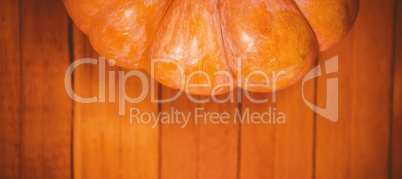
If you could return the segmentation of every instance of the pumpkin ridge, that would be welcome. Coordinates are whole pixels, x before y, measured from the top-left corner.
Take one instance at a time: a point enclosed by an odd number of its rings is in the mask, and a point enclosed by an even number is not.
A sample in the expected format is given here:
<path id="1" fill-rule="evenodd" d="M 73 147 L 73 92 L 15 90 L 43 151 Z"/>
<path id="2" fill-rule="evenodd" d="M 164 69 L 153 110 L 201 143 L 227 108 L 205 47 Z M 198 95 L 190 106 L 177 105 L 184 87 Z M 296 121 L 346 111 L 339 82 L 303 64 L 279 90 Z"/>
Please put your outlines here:
<path id="1" fill-rule="evenodd" d="M 209 94 L 215 86 L 230 81 L 224 76 L 216 76 L 215 73 L 221 71 L 229 71 L 225 58 L 225 53 L 223 49 L 221 35 L 219 13 L 217 6 L 217 1 L 204 0 L 196 1 L 184 0 L 182 1 L 173 1 L 171 7 L 167 13 L 166 18 L 161 21 L 161 27 L 156 35 L 155 40 L 151 49 L 152 54 L 150 59 L 163 59 L 166 61 L 155 63 L 148 63 L 155 66 L 146 68 L 149 73 L 159 82 L 163 84 L 170 84 L 170 87 L 180 89 L 184 86 L 185 90 L 193 94 Z M 210 82 L 210 87 L 204 87 L 197 89 L 186 89 L 191 84 L 205 84 Z M 216 92 L 221 93 L 228 91 L 227 87 L 223 87 Z M 168 61 L 178 63 L 179 67 L 167 62 Z M 179 72 L 180 68 L 182 68 L 183 72 Z M 154 70 L 155 74 L 150 70 Z M 206 78 L 205 74 L 209 75 Z"/>
<path id="2" fill-rule="evenodd" d="M 320 51 L 324 51 L 328 49 L 345 37 L 350 31 L 356 19 L 359 8 L 360 0 L 328 0 L 324 1 L 316 0 L 294 0 L 296 5 L 309 23 L 315 33 L 320 46 Z"/>
<path id="3" fill-rule="evenodd" d="M 252 1 L 240 0 L 230 0 L 222 2 L 222 14 L 224 26 L 226 33 L 224 38 L 229 60 L 235 70 L 239 64 L 241 71 L 238 77 L 241 82 L 242 87 L 249 91 L 269 91 L 283 88 L 296 81 L 289 79 L 297 79 L 305 73 L 308 68 L 301 68 L 306 66 L 310 67 L 318 54 L 317 42 L 313 32 L 304 18 L 297 10 L 290 1 L 274 0 L 270 1 L 256 0 Z M 282 71 L 287 73 L 275 82 L 275 75 Z M 261 84 L 260 87 L 251 88 L 246 86 L 249 81 L 254 85 Z M 250 76 L 254 74 L 258 75 Z"/>
<path id="4" fill-rule="evenodd" d="M 233 84 L 233 88 L 236 88 L 238 86 L 236 72 L 238 70 L 234 70 L 231 66 L 233 65 L 229 65 L 230 63 L 227 53 L 226 45 L 224 35 L 225 37 L 223 30 L 222 20 L 221 7 L 220 5 L 222 0 L 218 0 L 217 2 L 217 6 L 219 18 L 220 32 L 221 39 L 223 48 L 223 58 L 225 59 L 226 65 L 227 66 L 229 67 L 229 72 L 232 76 L 233 80 L 235 83 Z"/>
<path id="5" fill-rule="evenodd" d="M 99 13 L 109 6 L 111 4 L 115 2 L 117 0 L 85 0 L 81 1 L 77 0 L 63 0 L 64 3 L 67 11 L 77 26 L 84 34 L 88 35 L 92 22 L 98 17 Z"/>
<path id="6" fill-rule="evenodd" d="M 293 5 L 296 10 L 297 8 L 297 10 L 303 17 L 306 21 L 310 29 L 312 30 L 315 37 L 317 41 L 318 44 L 318 41 L 316 33 L 310 23 L 307 19 L 304 14 L 300 9 L 296 2 L 294 1 L 296 0 L 289 0 Z"/>
<path id="7" fill-rule="evenodd" d="M 165 17 L 167 13 L 171 7 L 171 6 L 173 2 L 174 1 L 176 0 L 170 0 L 170 2 L 167 8 L 163 14 L 160 20 L 160 21 L 164 21 L 163 20 Z"/>
<path id="8" fill-rule="evenodd" d="M 147 1 L 141 0 L 137 1 L 127 0 L 120 0 L 107 7 L 109 8 L 97 17 L 89 34 L 90 41 L 95 50 L 108 59 L 116 59 L 117 65 L 132 69 L 143 69 L 145 60 L 149 55 L 149 46 L 153 43 L 153 39 L 155 35 L 158 25 L 161 20 L 161 14 L 163 14 L 171 1 L 161 0 Z"/>
<path id="9" fill-rule="evenodd" d="M 300 80 L 313 64 L 319 52 L 327 49 L 340 41 L 350 30 L 357 18 L 360 0 L 199 0 L 195 1 L 191 0 L 63 0 L 67 10 L 77 27 L 87 34 L 94 49 L 108 59 L 115 59 L 118 66 L 134 69 L 140 69 L 145 68 L 158 82 L 173 88 L 180 88 L 191 84 L 202 85 L 206 82 L 212 83 L 212 87 L 190 90 L 186 87 L 185 91 L 192 94 L 209 94 L 213 91 L 220 95 L 237 86 L 249 91 L 266 92 L 282 89 Z M 153 59 L 174 59 L 170 65 L 164 65 L 154 66 L 156 74 L 152 74 L 151 66 Z M 246 81 L 256 84 L 264 83 L 261 87 L 247 88 Z M 193 77 L 192 81 L 178 82 L 179 77 Z M 178 64 L 183 67 L 184 75 L 178 75 Z M 214 76 L 219 72 L 224 71 L 226 76 Z M 225 87 L 219 90 L 211 89 L 217 85 Z M 282 72 L 286 73 L 279 78 L 274 75 Z M 202 75 L 207 75 L 211 79 L 204 79 Z M 254 73 L 259 75 L 250 77 Z M 239 83 L 233 83 L 235 79 Z M 231 86 L 227 86 L 229 81 Z"/>

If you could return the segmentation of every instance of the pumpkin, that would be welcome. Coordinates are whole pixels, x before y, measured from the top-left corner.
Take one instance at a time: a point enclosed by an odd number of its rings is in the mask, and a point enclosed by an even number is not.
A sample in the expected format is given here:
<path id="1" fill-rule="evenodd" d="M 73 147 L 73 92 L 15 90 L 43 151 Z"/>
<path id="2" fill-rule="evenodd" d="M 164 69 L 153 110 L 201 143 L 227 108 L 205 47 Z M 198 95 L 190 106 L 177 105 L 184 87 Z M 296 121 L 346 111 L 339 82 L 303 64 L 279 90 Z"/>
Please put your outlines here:
<path id="1" fill-rule="evenodd" d="M 66 8 L 75 23 L 88 37 L 95 50 L 108 59 L 115 59 L 117 65 L 132 69 L 146 69 L 154 79 L 166 86 L 183 90 L 192 94 L 223 94 L 236 87 L 240 87 L 250 91 L 267 92 L 284 88 L 300 80 L 312 66 L 320 51 L 326 50 L 341 40 L 351 28 L 357 16 L 359 0 L 64 0 Z"/>

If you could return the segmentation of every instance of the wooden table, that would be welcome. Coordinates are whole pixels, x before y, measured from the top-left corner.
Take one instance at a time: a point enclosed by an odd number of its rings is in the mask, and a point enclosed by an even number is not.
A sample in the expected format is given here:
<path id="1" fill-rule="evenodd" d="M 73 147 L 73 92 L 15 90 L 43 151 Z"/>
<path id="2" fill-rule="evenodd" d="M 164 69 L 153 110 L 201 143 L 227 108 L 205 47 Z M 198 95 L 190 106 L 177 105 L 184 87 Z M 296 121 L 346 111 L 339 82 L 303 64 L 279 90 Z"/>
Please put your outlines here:
<path id="1" fill-rule="evenodd" d="M 0 0 L 0 174 L 0 178 L 179 178 L 337 178 L 402 178 L 402 3 L 395 0 L 361 0 L 360 14 L 352 31 L 342 43 L 321 55 L 317 63 L 321 65 L 329 58 L 339 54 L 339 72 L 332 75 L 319 77 L 305 86 L 305 98 L 325 109 L 326 79 L 336 77 L 339 81 L 339 121 L 335 123 L 325 119 L 306 106 L 301 95 L 301 83 L 277 93 L 277 103 L 255 104 L 244 98 L 244 91 L 240 92 L 242 103 L 230 102 L 223 104 L 210 103 L 202 104 L 193 103 L 184 95 L 172 102 L 161 104 L 151 103 L 151 93 L 140 103 L 126 105 L 126 109 L 137 108 L 144 113 L 156 114 L 170 111 L 172 107 L 184 112 L 190 112 L 197 108 L 203 108 L 204 112 L 235 113 L 236 108 L 240 111 L 263 112 L 272 107 L 286 114 L 286 125 L 263 125 L 231 123 L 227 124 L 196 123 L 192 119 L 184 129 L 178 124 L 159 124 L 154 128 L 149 124 L 129 124 L 129 115 L 118 116 L 118 103 L 110 101 L 84 104 L 73 101 L 67 94 L 64 87 L 64 76 L 67 68 L 75 60 L 86 57 L 98 58 L 84 35 L 76 28 L 68 17 L 61 0 Z M 98 65 L 84 65 L 74 71 L 73 86 L 75 93 L 85 97 L 98 96 Z M 126 91 L 131 97 L 141 93 L 140 79 L 130 78 L 126 84 Z M 160 99 L 173 95 L 178 91 L 159 85 L 153 94 Z M 116 67 L 107 67 L 109 71 L 114 71 L 117 77 L 118 71 L 128 72 L 128 70 Z M 250 94 L 255 98 L 270 98 L 272 94 Z M 109 85 L 118 89 L 118 83 Z M 108 100 L 109 88 L 105 88 Z"/>

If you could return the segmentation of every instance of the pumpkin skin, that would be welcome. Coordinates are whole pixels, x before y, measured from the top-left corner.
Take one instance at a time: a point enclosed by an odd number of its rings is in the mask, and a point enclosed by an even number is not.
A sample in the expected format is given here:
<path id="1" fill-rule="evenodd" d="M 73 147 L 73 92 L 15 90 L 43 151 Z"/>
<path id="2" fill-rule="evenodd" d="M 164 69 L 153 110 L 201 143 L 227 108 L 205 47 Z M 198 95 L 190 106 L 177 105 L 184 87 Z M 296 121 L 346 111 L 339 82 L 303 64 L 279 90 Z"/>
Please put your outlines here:
<path id="1" fill-rule="evenodd" d="M 117 65 L 132 69 L 145 69 L 159 82 L 169 87 L 183 89 L 188 93 L 204 95 L 225 93 L 237 86 L 249 91 L 262 92 L 268 92 L 285 88 L 299 81 L 312 66 L 320 51 L 326 50 L 341 40 L 350 30 L 356 18 L 360 0 L 196 0 L 64 0 L 66 8 L 76 25 L 87 35 L 94 49 L 107 59 L 115 59 Z"/>

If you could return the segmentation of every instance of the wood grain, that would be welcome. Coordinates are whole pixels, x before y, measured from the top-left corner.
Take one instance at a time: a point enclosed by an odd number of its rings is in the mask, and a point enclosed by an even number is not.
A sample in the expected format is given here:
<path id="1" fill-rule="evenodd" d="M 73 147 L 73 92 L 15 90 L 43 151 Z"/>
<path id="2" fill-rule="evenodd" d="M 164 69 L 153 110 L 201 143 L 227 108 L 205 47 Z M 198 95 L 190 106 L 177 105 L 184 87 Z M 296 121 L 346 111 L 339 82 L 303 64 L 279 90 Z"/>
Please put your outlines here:
<path id="1" fill-rule="evenodd" d="M 120 128 L 118 116 L 118 109 L 114 103 L 99 103 L 85 104 L 78 102 L 74 102 L 73 140 L 73 150 L 74 178 L 119 178 L 119 146 L 120 140 L 119 136 Z M 79 96 L 87 98 L 96 97 L 98 102 L 99 98 L 99 61 L 96 65 L 88 64 L 81 65 L 74 70 L 74 92 Z M 74 27 L 73 36 L 74 56 L 74 60 L 85 58 L 92 58 L 98 60 L 99 55 L 93 50 L 88 41 L 86 36 Z M 108 70 L 117 71 L 119 68 L 106 66 Z M 105 83 L 104 87 L 109 85 Z"/>
<path id="2" fill-rule="evenodd" d="M 390 127 L 391 111 L 392 71 L 394 12 L 394 0 L 379 1 L 368 0 L 360 2 L 360 12 L 354 28 L 343 43 L 320 57 L 320 64 L 324 65 L 324 61 L 339 53 L 339 71 L 336 75 L 339 79 L 339 121 L 335 123 L 329 121 L 317 114 L 316 178 L 385 178 L 389 176 Z M 334 76 L 327 75 L 318 79 L 318 102 L 322 108 L 325 103 L 326 79 Z"/>
<path id="3" fill-rule="evenodd" d="M 265 115 L 262 120 L 271 122 L 263 124 L 243 123 L 241 127 L 241 161 L 240 174 L 241 178 L 312 178 L 313 174 L 313 159 L 314 119 L 314 112 L 305 105 L 302 96 L 302 85 L 299 83 L 291 87 L 276 94 L 276 102 L 272 93 L 250 94 L 250 98 L 261 100 L 268 99 L 268 102 L 260 104 L 253 102 L 244 94 L 243 97 L 243 115 L 248 109 L 249 113 L 242 118 L 250 118 L 253 113 L 261 114 L 270 113 L 270 117 Z M 307 82 L 304 89 L 306 99 L 314 103 L 314 89 L 315 79 L 310 82 Z M 286 124 L 282 120 L 279 113 L 285 114 Z"/>
<path id="4" fill-rule="evenodd" d="M 11 0 L 0 1 L 0 61 L 0 110 L 0 157 L 0 178 L 19 178 L 19 158 L 20 144 L 19 140 L 20 136 L 20 57 L 20 38 L 19 33 L 20 29 L 19 24 L 19 2 Z"/>
<path id="5" fill-rule="evenodd" d="M 116 75 L 111 77 L 106 72 L 106 82 L 100 86 L 105 90 L 105 101 L 88 104 L 72 101 L 64 89 L 64 75 L 71 61 L 86 57 L 98 59 L 99 55 L 93 50 L 86 36 L 74 26 L 69 40 L 68 16 L 61 1 L 43 0 L 1 0 L 0 8 L 0 178 L 166 178 L 365 178 L 402 178 L 402 33 L 402 4 L 396 0 L 365 0 L 361 2 L 358 19 L 351 33 L 339 45 L 320 55 L 319 62 L 324 75 L 304 85 L 304 99 L 324 109 L 326 104 L 327 78 L 339 78 L 339 121 L 334 123 L 313 112 L 304 102 L 301 82 L 278 93 L 276 102 L 272 102 L 272 93 L 250 94 L 255 99 L 270 99 L 267 103 L 257 104 L 247 99 L 243 90 L 241 104 L 234 102 L 202 104 L 191 102 L 185 94 L 172 102 L 159 104 L 151 102 L 151 88 L 144 100 L 138 103 L 125 103 L 125 116 L 119 116 L 119 71 L 126 75 L 130 70 L 106 64 L 106 70 Z M 99 97 L 98 65 L 83 64 L 74 71 L 73 86 L 77 95 L 84 97 Z M 286 124 L 260 124 L 234 123 L 234 117 L 269 112 L 269 109 L 286 114 Z M 173 109 L 188 115 L 191 111 L 188 124 L 162 124 L 149 120 L 148 114 L 157 116 L 159 112 L 169 112 Z M 194 113 L 197 108 L 203 113 L 229 114 L 229 124 L 213 124 L 210 120 L 206 123 Z M 136 97 L 143 91 L 140 78 L 130 76 L 125 83 L 125 90 L 130 97 Z M 339 72 L 329 75 L 325 74 L 325 61 L 339 54 Z M 175 95 L 178 91 L 166 87 L 156 88 L 152 96 L 163 99 Z M 138 109 L 143 116 L 139 122 L 134 118 L 130 124 L 130 109 Z M 148 84 L 152 80 L 144 71 Z M 197 95 L 196 99 L 207 98 Z M 236 108 L 242 112 L 236 115 Z M 180 115 L 178 121 L 184 122 Z"/>
<path id="6" fill-rule="evenodd" d="M 199 97 L 199 99 L 209 99 L 210 102 L 201 104 L 197 107 L 203 111 L 202 117 L 197 117 L 199 128 L 199 160 L 200 161 L 199 178 L 203 178 L 207 179 L 212 178 L 218 178 L 233 179 L 237 178 L 238 172 L 237 173 L 238 165 L 238 147 L 239 135 L 238 131 L 240 125 L 236 113 L 241 110 L 237 101 L 237 89 L 233 91 L 233 101 L 222 102 L 222 103 L 215 101 L 210 97 Z M 221 100 L 228 99 L 231 94 L 227 94 L 216 97 Z M 205 120 L 206 118 L 207 122 L 201 122 L 201 120 Z"/>
<path id="7" fill-rule="evenodd" d="M 304 88 L 304 95 L 305 99 L 314 104 L 315 102 L 315 86 L 316 80 L 307 81 L 303 87 L 301 82 L 285 90 L 278 92 L 276 107 L 278 112 L 283 112 L 286 116 L 286 125 L 275 125 L 275 169 L 275 178 L 313 178 L 314 162 L 314 139 L 315 135 L 314 122 L 315 119 L 314 112 L 305 104 L 302 93 L 302 88 Z"/>
<path id="8" fill-rule="evenodd" d="M 166 124 L 161 123 L 161 167 L 160 174 L 162 179 L 185 178 L 198 178 L 199 162 L 199 129 L 195 123 L 194 118 L 194 113 L 192 113 L 197 106 L 197 104 L 190 101 L 183 93 L 179 98 L 171 102 L 165 104 L 161 104 L 161 113 L 170 113 L 171 110 L 178 110 L 185 115 L 190 115 L 190 119 L 186 125 L 184 123 L 185 118 L 181 115 L 177 117 L 173 116 L 168 117 L 170 121 L 176 121 L 175 123 L 171 122 Z M 165 87 L 161 87 L 161 99 L 168 99 L 175 96 L 179 91 Z M 181 125 L 177 122 L 183 123 Z"/>
<path id="9" fill-rule="evenodd" d="M 74 178 L 158 178 L 159 144 L 159 126 L 154 126 L 153 123 L 139 123 L 134 119 L 130 124 L 130 108 L 138 109 L 142 113 L 157 115 L 158 109 L 158 105 L 151 102 L 150 96 L 151 88 L 143 89 L 140 78 L 134 77 L 128 77 L 125 86 L 125 91 L 128 96 L 134 98 L 140 95 L 143 91 L 147 94 L 146 99 L 137 103 L 131 103 L 120 99 L 118 94 L 123 94 L 119 85 L 119 74 L 122 73 L 121 77 L 130 72 L 130 70 L 122 69 L 108 63 L 106 63 L 105 81 L 99 81 L 99 67 L 100 61 L 96 65 L 86 64 L 79 66 L 74 72 L 74 89 L 77 95 L 86 98 L 93 97 L 97 97 L 97 102 L 86 104 L 79 102 L 74 102 Z M 93 58 L 98 60 L 99 56 L 91 47 L 86 36 L 75 27 L 73 33 L 74 55 L 75 60 L 86 58 Z M 119 115 L 119 108 L 124 109 L 126 115 Z M 146 75 L 146 83 L 150 84 L 151 77 Z M 105 94 L 105 102 L 100 102 L 102 94 Z M 99 88 L 105 89 L 104 93 L 99 92 Z M 119 105 L 119 102 L 124 102 L 125 106 Z M 115 74 L 111 78 L 109 74 Z M 153 91 L 157 93 L 157 87 Z"/>
<path id="10" fill-rule="evenodd" d="M 252 178 L 274 178 L 275 160 L 274 158 L 275 154 L 275 129 L 274 125 L 268 124 L 254 124 L 243 122 L 241 125 L 240 136 L 240 171 L 239 171 L 241 179 Z M 256 113 L 268 111 L 267 109 L 275 107 L 275 104 L 271 102 L 260 104 L 253 103 L 245 97 L 243 92 L 242 101 L 242 116 L 246 110 L 249 110 L 249 113 Z M 263 99 L 270 99 L 271 95 L 269 94 L 265 94 L 251 93 L 250 96 L 254 99 L 262 100 Z M 242 119 L 246 119 L 243 116 Z"/>
<path id="11" fill-rule="evenodd" d="M 70 64 L 68 43 L 67 20 L 67 14 L 61 1 L 45 0 L 22 0 L 20 5 L 21 9 L 21 37 L 21 98 L 21 129 L 20 178 L 71 178 L 71 154 L 71 131 L 72 109 L 72 101 L 68 96 L 64 88 L 64 77 L 65 71 Z"/>
<path id="12" fill-rule="evenodd" d="M 144 178 L 155 179 L 159 178 L 160 142 L 160 126 L 153 120 L 157 119 L 158 111 L 158 104 L 155 102 L 151 102 L 151 90 L 142 89 L 141 81 L 136 77 L 130 77 L 126 82 L 126 89 L 127 95 L 133 98 L 139 96 L 141 92 L 145 91 L 148 94 L 145 99 L 138 103 L 132 104 L 126 101 L 126 116 L 120 120 L 121 130 L 120 134 L 121 138 L 120 151 L 121 149 L 121 168 L 122 178 L 136 178 L 140 179 Z M 154 81 L 155 86 L 153 93 L 155 99 L 158 99 L 158 83 Z M 155 80 L 144 71 L 140 71 L 146 76 L 145 82 L 150 84 L 151 80 Z M 136 117 L 132 117 L 132 123 L 130 123 L 130 110 L 134 109 L 139 110 L 139 112 L 133 111 L 132 114 L 137 115 L 140 120 L 139 122 Z M 130 70 L 124 69 L 125 74 Z M 148 116 L 153 114 L 153 117 Z"/>
<path id="13" fill-rule="evenodd" d="M 395 31 L 396 37 L 394 37 L 395 46 L 394 49 L 395 56 L 394 67 L 394 78 L 393 101 L 393 112 L 392 145 L 392 178 L 402 178 L 402 2 L 395 1 L 397 4 L 396 27 Z"/>
<path id="14" fill-rule="evenodd" d="M 170 120 L 178 121 L 181 123 L 161 123 L 161 178 L 165 179 L 168 178 L 236 178 L 237 174 L 237 163 L 238 155 L 237 151 L 238 145 L 238 125 L 233 122 L 235 108 L 237 108 L 237 102 L 229 102 L 221 104 L 213 102 L 211 98 L 198 96 L 191 96 L 195 99 L 199 100 L 206 99 L 210 99 L 210 102 L 203 104 L 198 104 L 192 101 L 183 93 L 179 98 L 171 102 L 161 104 L 161 112 L 164 113 L 177 110 L 187 116 L 169 116 Z M 221 123 L 217 124 L 211 122 L 205 113 L 212 113 L 221 114 L 225 112 L 229 115 L 228 124 Z M 161 99 L 168 99 L 176 95 L 178 91 L 170 88 L 162 87 L 161 92 L 162 96 Z M 228 96 L 221 96 L 217 99 L 223 99 Z M 187 124 L 184 119 L 189 119 Z M 195 114 L 198 107 L 199 112 Z M 208 121 L 204 122 L 204 117 Z"/>

